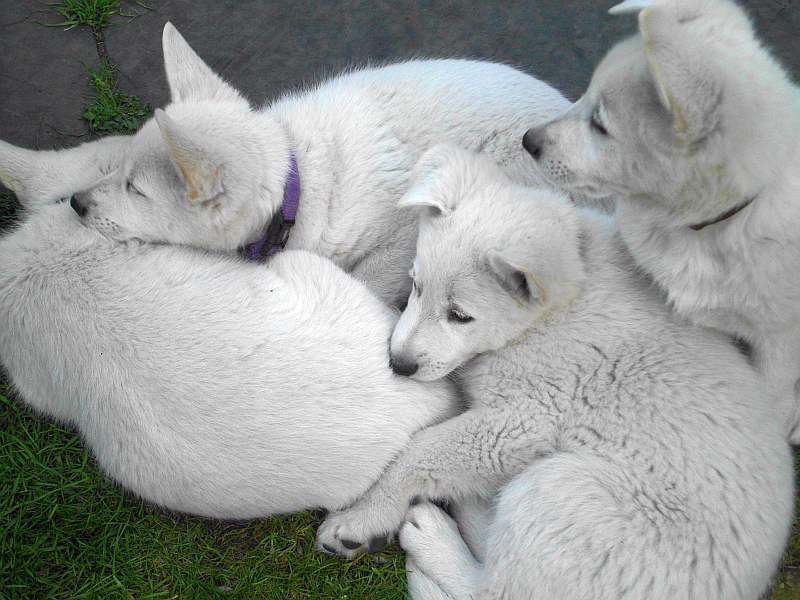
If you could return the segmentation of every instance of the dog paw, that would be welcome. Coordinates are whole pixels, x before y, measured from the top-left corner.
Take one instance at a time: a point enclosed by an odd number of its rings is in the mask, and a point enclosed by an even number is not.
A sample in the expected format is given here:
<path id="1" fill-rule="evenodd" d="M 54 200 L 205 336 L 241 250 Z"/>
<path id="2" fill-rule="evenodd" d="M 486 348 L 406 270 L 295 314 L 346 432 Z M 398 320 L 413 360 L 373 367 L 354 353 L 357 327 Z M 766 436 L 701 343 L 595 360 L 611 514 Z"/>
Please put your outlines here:
<path id="1" fill-rule="evenodd" d="M 395 516 L 396 510 L 387 507 L 387 511 L 377 511 L 353 509 L 331 515 L 318 527 L 316 544 L 319 551 L 349 558 L 353 558 L 365 552 L 376 552 L 382 549 L 393 540 L 394 534 L 398 527 L 402 516 Z"/>
<path id="2" fill-rule="evenodd" d="M 471 597 L 471 592 L 477 580 L 479 566 L 463 539 L 455 521 L 440 508 L 429 501 L 410 507 L 399 533 L 400 544 L 406 553 L 408 562 L 416 567 L 418 571 L 455 597 Z"/>
<path id="3" fill-rule="evenodd" d="M 399 541 L 404 550 L 412 557 L 417 555 L 444 552 L 449 553 L 463 544 L 456 522 L 440 508 L 431 502 L 423 502 L 414 505 L 409 508 L 399 534 Z"/>
<path id="4" fill-rule="evenodd" d="M 433 503 L 424 502 L 409 508 L 405 521 L 399 530 L 399 542 L 410 560 L 414 561 L 424 571 L 436 577 L 452 576 L 451 570 L 457 567 L 457 571 L 464 573 L 474 571 L 475 560 L 466 544 L 454 519 Z"/>

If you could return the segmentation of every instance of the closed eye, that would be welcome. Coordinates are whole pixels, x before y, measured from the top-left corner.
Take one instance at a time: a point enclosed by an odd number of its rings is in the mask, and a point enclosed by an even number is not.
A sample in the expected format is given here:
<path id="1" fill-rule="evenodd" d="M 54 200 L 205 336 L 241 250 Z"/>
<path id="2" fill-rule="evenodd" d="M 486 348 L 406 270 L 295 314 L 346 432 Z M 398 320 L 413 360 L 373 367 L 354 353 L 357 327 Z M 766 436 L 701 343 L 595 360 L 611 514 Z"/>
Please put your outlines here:
<path id="1" fill-rule="evenodd" d="M 608 136 L 609 134 L 607 130 L 600 120 L 597 112 L 592 114 L 590 124 L 593 130 L 594 130 L 598 133 L 603 136 Z"/>
<path id="2" fill-rule="evenodd" d="M 448 310 L 447 317 L 448 321 L 463 324 L 468 323 L 474 321 L 474 318 L 457 308 L 452 308 Z"/>
<path id="3" fill-rule="evenodd" d="M 145 197 L 147 196 L 139 190 L 131 180 L 127 180 L 126 185 L 126 189 L 128 193 L 133 193 L 140 196 Z"/>

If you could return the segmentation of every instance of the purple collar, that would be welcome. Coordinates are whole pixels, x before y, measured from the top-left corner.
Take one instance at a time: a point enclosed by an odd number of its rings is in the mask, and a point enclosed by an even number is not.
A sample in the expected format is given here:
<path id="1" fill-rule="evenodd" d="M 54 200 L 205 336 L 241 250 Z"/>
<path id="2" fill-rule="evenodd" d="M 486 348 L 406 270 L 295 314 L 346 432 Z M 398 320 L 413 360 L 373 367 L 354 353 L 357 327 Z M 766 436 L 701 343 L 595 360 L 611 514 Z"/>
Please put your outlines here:
<path id="1" fill-rule="evenodd" d="M 289 158 L 289 173 L 284 188 L 283 200 L 280 211 L 276 213 L 264 228 L 262 234 L 258 240 L 239 249 L 239 254 L 248 260 L 260 262 L 282 250 L 285 246 L 288 239 L 290 230 L 295 221 L 299 203 L 301 191 L 299 173 L 296 157 L 292 152 Z"/>

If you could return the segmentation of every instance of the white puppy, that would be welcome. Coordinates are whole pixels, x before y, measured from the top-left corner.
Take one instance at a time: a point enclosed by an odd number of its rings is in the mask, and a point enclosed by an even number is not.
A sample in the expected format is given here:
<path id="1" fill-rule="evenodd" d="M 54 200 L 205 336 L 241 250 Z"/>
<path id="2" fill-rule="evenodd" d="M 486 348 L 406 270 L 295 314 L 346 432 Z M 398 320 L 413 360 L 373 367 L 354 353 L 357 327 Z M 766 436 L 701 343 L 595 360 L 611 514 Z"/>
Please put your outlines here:
<path id="1" fill-rule="evenodd" d="M 45 200 L 75 193 L 72 204 L 88 224 L 114 240 L 140 239 L 231 251 L 242 249 L 253 258 L 263 258 L 281 247 L 309 250 L 327 257 L 364 282 L 385 301 L 392 303 L 406 299 L 410 285 L 408 277 L 416 232 L 413 218 L 395 206 L 408 184 L 409 172 L 422 151 L 444 140 L 487 153 L 520 182 L 536 179 L 534 162 L 520 146 L 520 133 L 532 123 L 543 123 L 563 111 L 569 103 L 551 87 L 506 65 L 464 60 L 420 60 L 347 73 L 305 92 L 292 94 L 256 112 L 236 90 L 212 72 L 169 23 L 163 33 L 163 49 L 172 102 L 132 138 L 111 138 L 60 152 L 36 153 L 0 143 L 0 179 L 24 199 Z"/>
<path id="2" fill-rule="evenodd" d="M 423 208 L 412 294 L 391 339 L 392 361 L 413 379 L 431 381 L 457 370 L 470 405 L 466 413 L 420 432 L 367 494 L 347 511 L 329 516 L 318 532 L 319 547 L 350 556 L 399 527 L 413 498 L 498 498 L 478 561 L 460 538 L 457 527 L 432 504 L 413 507 L 399 539 L 409 554 L 413 590 L 419 598 L 671 600 L 756 599 L 766 588 L 779 562 L 791 523 L 793 482 L 792 461 L 779 418 L 765 398 L 765 383 L 723 334 L 675 321 L 649 283 L 638 276 L 610 221 L 593 213 L 579 212 L 560 194 L 513 185 L 490 161 L 450 148 L 432 150 L 421 159 L 418 182 L 401 203 Z"/>
<path id="3" fill-rule="evenodd" d="M 326 259 L 301 251 L 282 252 L 267 267 L 187 248 L 113 242 L 82 224 L 68 205 L 44 207 L 0 241 L 0 358 L 22 400 L 40 412 L 77 428 L 107 475 L 146 500 L 179 511 L 221 518 L 248 518 L 315 507 L 337 508 L 351 503 L 367 489 L 416 430 L 452 414 L 456 396 L 447 384 L 421 384 L 393 374 L 389 368 L 387 342 L 397 317 L 363 286 Z"/>
<path id="4" fill-rule="evenodd" d="M 617 45 L 598 66 L 584 96 L 563 117 L 527 132 L 524 142 L 550 179 L 568 190 L 599 195 L 614 193 L 619 199 L 618 219 L 622 235 L 639 266 L 657 281 L 678 313 L 694 322 L 719 329 L 752 345 L 754 362 L 777 387 L 792 441 L 799 444 L 797 382 L 800 375 L 800 186 L 800 91 L 759 41 L 743 9 L 728 0 L 659 0 L 624 3 L 617 11 L 646 9 L 639 13 L 639 34 Z"/>

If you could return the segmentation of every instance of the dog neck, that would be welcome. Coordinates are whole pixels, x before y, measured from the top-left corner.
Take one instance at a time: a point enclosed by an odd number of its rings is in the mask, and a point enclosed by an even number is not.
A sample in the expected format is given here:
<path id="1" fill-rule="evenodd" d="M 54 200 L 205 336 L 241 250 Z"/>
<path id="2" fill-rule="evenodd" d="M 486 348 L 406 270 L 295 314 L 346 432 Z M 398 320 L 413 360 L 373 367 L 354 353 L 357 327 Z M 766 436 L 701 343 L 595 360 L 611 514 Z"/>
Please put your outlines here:
<path id="1" fill-rule="evenodd" d="M 729 210 L 714 218 L 695 224 L 688 226 L 695 231 L 700 231 L 708 226 L 717 224 L 727 220 L 733 217 L 746 208 L 756 199 L 758 195 L 754 195 L 743 202 L 735 206 Z"/>
<path id="2" fill-rule="evenodd" d="M 291 153 L 289 159 L 289 172 L 284 185 L 283 201 L 280 210 L 275 213 L 272 218 L 265 226 L 259 239 L 240 248 L 238 253 L 248 260 L 259 262 L 263 261 L 282 250 L 286 246 L 291 228 L 294 224 L 299 205 L 301 189 L 299 171 L 295 155 Z"/>

